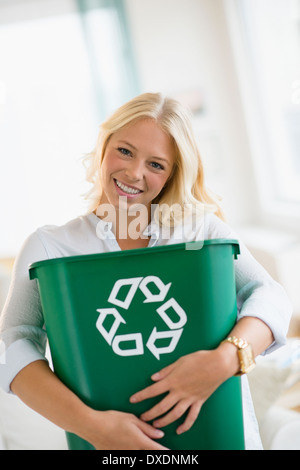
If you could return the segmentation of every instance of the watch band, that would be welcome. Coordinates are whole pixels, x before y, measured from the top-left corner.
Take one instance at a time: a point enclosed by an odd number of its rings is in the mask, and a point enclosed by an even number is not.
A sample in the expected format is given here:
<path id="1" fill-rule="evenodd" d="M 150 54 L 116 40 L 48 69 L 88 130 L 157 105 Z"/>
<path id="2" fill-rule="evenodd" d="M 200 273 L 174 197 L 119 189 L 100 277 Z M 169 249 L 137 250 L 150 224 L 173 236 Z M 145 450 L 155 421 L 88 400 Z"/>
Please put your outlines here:
<path id="1" fill-rule="evenodd" d="M 255 361 L 251 345 L 246 341 L 244 339 L 238 338 L 234 336 L 230 336 L 221 342 L 221 344 L 228 342 L 232 344 L 237 347 L 238 351 L 238 355 L 240 363 L 240 372 L 234 375 L 239 376 L 248 373 L 254 368 L 256 364 Z"/>

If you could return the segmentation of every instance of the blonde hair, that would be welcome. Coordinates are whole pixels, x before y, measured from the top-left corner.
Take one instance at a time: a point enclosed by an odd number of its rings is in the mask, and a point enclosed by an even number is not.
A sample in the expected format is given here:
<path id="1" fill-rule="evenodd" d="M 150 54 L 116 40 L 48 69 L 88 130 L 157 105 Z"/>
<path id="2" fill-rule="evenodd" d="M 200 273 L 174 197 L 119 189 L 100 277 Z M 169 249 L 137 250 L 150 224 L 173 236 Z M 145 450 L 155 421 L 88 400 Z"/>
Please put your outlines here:
<path id="1" fill-rule="evenodd" d="M 134 98 L 122 106 L 101 125 L 95 149 L 85 157 L 85 165 L 87 169 L 86 178 L 93 186 L 84 198 L 90 201 L 89 211 L 93 212 L 98 208 L 102 192 L 100 177 L 100 170 L 108 141 L 113 134 L 128 124 L 140 119 L 152 119 L 170 136 L 173 142 L 175 151 L 175 164 L 171 177 L 153 204 L 158 204 L 158 207 L 179 207 L 183 210 L 169 211 L 160 210 L 156 213 L 160 223 L 164 225 L 175 225 L 182 217 L 184 207 L 188 206 L 197 209 L 213 212 L 220 218 L 224 219 L 223 213 L 219 203 L 219 198 L 214 195 L 205 187 L 203 166 L 191 123 L 191 114 L 181 103 L 171 98 L 165 98 L 159 93 L 145 93 Z"/>

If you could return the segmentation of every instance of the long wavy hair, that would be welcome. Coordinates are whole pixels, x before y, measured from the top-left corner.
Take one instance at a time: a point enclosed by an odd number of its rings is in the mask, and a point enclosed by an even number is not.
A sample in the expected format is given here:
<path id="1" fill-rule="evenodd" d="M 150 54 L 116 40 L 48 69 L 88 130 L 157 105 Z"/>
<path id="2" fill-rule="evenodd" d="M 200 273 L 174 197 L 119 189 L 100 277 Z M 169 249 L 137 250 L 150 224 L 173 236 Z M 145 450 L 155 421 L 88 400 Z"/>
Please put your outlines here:
<path id="1" fill-rule="evenodd" d="M 85 157 L 84 162 L 86 169 L 86 180 L 93 185 L 84 197 L 89 201 L 88 212 L 96 211 L 99 205 L 102 193 L 100 174 L 103 159 L 109 139 L 113 134 L 128 124 L 141 119 L 153 119 L 172 139 L 175 152 L 175 162 L 171 177 L 153 203 L 157 205 L 156 216 L 161 225 L 175 225 L 182 220 L 184 211 L 187 207 L 202 214 L 206 211 L 213 212 L 224 221 L 224 215 L 219 203 L 220 198 L 208 190 L 205 185 L 203 165 L 192 127 L 190 111 L 179 102 L 171 98 L 164 97 L 159 93 L 145 93 L 134 98 L 122 106 L 116 111 L 101 125 L 95 148 L 92 152 Z"/>

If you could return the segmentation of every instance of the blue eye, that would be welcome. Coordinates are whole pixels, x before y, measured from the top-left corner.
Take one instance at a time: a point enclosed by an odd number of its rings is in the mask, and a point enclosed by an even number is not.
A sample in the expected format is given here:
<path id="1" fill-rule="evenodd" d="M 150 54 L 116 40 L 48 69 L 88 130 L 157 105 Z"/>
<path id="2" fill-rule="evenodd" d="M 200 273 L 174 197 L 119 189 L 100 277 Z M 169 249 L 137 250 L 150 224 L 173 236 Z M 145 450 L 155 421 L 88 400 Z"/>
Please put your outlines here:
<path id="1" fill-rule="evenodd" d="M 156 162 L 151 162 L 151 166 L 155 169 L 162 170 L 164 169 L 162 165 Z"/>
<path id="2" fill-rule="evenodd" d="M 122 154 L 128 156 L 132 155 L 131 154 L 131 153 L 128 149 L 120 147 L 119 146 L 118 151 Z"/>

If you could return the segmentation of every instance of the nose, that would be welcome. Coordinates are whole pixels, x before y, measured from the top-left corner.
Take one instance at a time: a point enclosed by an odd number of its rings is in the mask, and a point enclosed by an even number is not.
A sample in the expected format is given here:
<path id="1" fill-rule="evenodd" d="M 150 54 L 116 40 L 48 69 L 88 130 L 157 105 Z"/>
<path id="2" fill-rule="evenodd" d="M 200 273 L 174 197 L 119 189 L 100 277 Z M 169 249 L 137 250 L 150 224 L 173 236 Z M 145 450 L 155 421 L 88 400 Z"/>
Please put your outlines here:
<path id="1" fill-rule="evenodd" d="M 143 179 L 143 163 L 137 159 L 133 159 L 130 163 L 129 162 L 126 168 L 125 173 L 129 180 L 134 181 L 138 181 Z"/>

